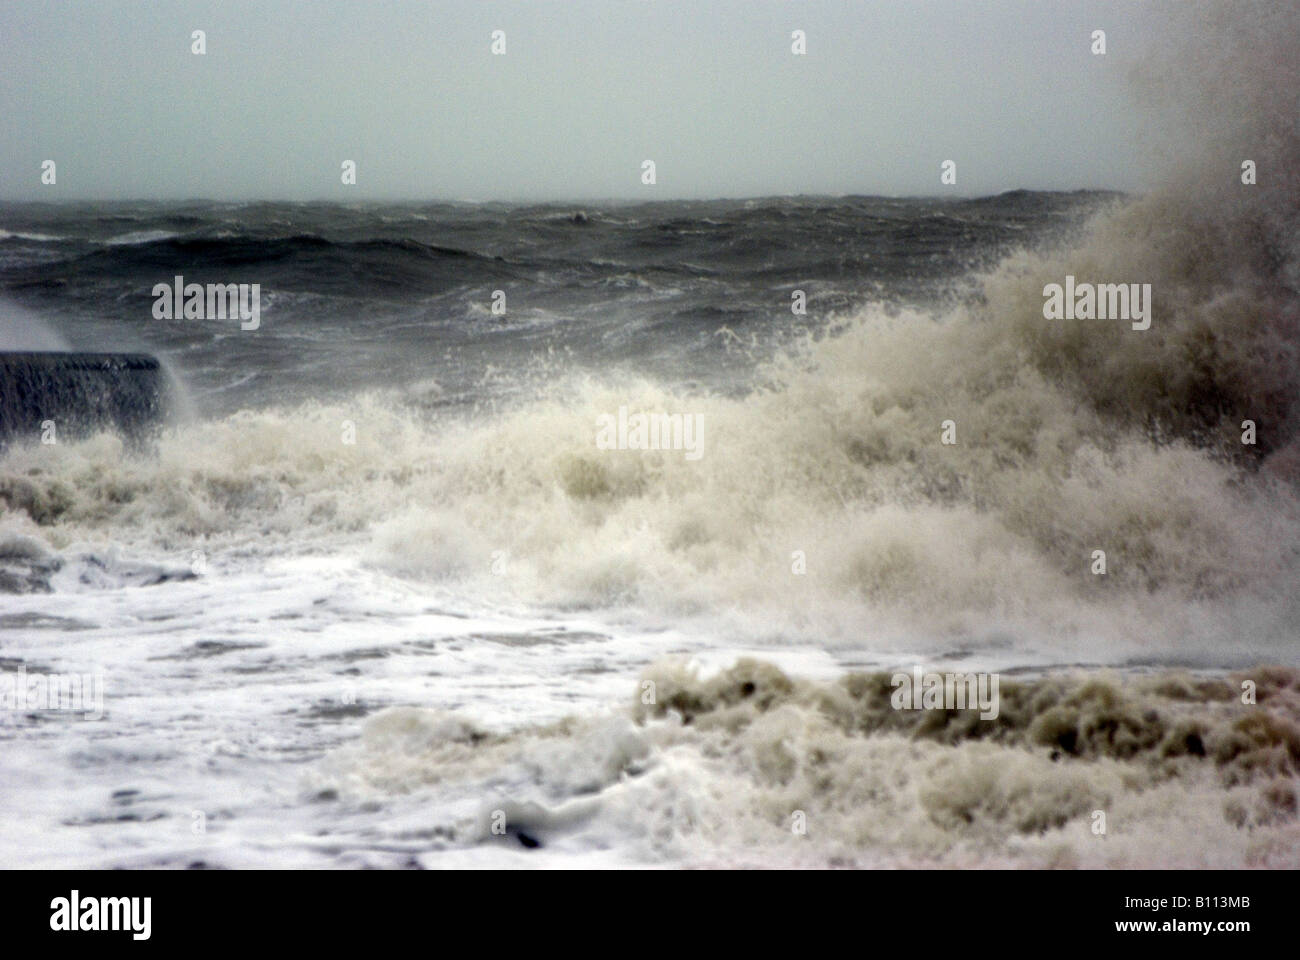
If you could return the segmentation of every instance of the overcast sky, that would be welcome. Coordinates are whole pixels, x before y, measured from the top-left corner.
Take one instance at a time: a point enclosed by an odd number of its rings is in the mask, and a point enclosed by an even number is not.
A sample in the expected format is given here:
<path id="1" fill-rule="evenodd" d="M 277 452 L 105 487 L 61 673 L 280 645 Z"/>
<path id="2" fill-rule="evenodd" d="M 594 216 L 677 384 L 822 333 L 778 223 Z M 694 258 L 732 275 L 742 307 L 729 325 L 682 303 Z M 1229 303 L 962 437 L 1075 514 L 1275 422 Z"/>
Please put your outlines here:
<path id="1" fill-rule="evenodd" d="M 805 193 L 935 194 L 942 160 L 957 161 L 957 193 L 985 194 L 1013 188 L 1144 187 L 1143 119 L 1131 102 L 1126 76 L 1153 28 L 1140 3 L 1054 0 L 536 0 L 497 3 L 474 0 L 266 0 L 0 1 L 0 198 L 545 199 L 712 197 Z M 1092 30 L 1106 30 L 1107 55 L 1090 53 Z M 41 162 L 57 162 L 57 184 L 41 184 Z M 357 163 L 356 186 L 339 181 L 344 159 Z M 791 53 L 793 30 L 807 32 L 807 55 Z M 641 163 L 655 160 L 657 185 L 641 184 Z M 506 55 L 490 53 L 493 30 L 506 32 Z M 195 29 L 206 31 L 206 55 L 190 52 Z"/>

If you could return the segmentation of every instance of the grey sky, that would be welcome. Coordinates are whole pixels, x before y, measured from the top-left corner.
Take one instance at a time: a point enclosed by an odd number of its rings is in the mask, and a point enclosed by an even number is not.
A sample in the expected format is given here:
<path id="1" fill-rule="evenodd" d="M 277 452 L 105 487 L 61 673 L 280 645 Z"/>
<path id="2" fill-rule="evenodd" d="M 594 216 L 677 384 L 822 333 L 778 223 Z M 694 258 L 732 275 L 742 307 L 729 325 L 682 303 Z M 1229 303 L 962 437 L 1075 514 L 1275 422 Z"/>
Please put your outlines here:
<path id="1" fill-rule="evenodd" d="M 524 2 L 283 0 L 192 2 L 0 0 L 0 198 L 549 199 L 745 196 L 790 193 L 939 194 L 939 164 L 953 158 L 961 194 L 987 194 L 1008 188 L 1145 187 L 1142 119 L 1127 96 L 1127 70 L 1152 28 L 1135 3 L 1057 0 L 532 0 Z M 1106 29 L 1108 54 L 1096 57 L 1088 50 L 1092 29 Z M 340 162 L 357 161 L 358 185 L 340 184 Z M 807 31 L 807 56 L 791 54 L 791 31 Z M 193 29 L 206 30 L 207 55 L 190 53 Z M 490 54 L 491 32 L 506 31 L 507 55 Z M 657 163 L 657 186 L 641 185 L 641 162 Z M 41 185 L 40 164 L 57 162 L 57 185 Z"/>

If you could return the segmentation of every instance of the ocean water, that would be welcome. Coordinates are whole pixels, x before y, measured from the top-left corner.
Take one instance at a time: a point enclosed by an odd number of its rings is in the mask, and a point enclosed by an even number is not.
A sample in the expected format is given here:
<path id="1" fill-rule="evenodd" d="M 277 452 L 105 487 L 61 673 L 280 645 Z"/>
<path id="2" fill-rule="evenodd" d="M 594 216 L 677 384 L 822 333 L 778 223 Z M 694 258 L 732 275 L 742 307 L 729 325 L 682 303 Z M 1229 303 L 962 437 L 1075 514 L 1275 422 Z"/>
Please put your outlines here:
<path id="1" fill-rule="evenodd" d="M 783 866 L 1297 866 L 1300 750 L 1300 445 L 1295 427 L 1300 316 L 1295 65 L 1256 59 L 1275 98 L 1233 118 L 1256 126 L 1205 135 L 1204 151 L 1145 196 L 1020 191 L 979 199 L 809 197 L 633 204 L 92 204 L 0 206 L 0 343 L 6 349 L 126 350 L 158 355 L 173 382 L 172 417 L 143 448 L 106 432 L 47 444 L 19 439 L 0 454 L 0 677 L 87 673 L 103 680 L 103 716 L 34 709 L 0 712 L 0 866 Z M 890 674 L 915 668 L 999 675 L 1000 715 L 891 709 Z M 1113 320 L 1044 320 L 1043 285 L 1066 279 L 1152 284 L 1151 329 Z M 260 328 L 244 332 L 236 320 L 155 319 L 151 289 L 180 275 L 189 283 L 260 283 Z M 699 418 L 699 452 L 602 449 L 598 427 L 621 410 Z M 1248 133 L 1265 180 L 1244 189 L 1237 176 L 1240 139 Z M 1284 50 L 1294 15 L 1259 26 Z M 1243 420 L 1257 423 L 1257 443 L 1242 444 Z"/>

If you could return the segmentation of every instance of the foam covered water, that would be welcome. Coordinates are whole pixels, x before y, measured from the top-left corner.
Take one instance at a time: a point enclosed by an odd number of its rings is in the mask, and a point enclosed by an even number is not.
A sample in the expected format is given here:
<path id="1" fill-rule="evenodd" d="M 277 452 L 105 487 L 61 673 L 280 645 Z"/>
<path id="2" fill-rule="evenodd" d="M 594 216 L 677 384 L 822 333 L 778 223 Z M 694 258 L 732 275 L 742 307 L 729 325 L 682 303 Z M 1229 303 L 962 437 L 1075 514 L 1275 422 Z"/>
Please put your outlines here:
<path id="1" fill-rule="evenodd" d="M 76 349 L 109 332 L 170 356 L 202 412 L 167 427 L 146 452 L 107 434 L 57 444 L 13 443 L 0 456 L 0 650 L 5 670 L 102 672 L 108 694 L 105 722 L 5 713 L 3 862 L 9 865 L 475 865 L 490 864 L 1295 866 L 1298 857 L 1300 456 L 1296 417 L 1300 269 L 1295 8 L 1263 7 L 1206 22 L 1198 5 L 1160 33 L 1171 59 L 1139 83 L 1184 149 L 1163 187 L 1141 197 L 1017 195 L 957 202 L 843 198 L 588 209 L 438 206 L 363 210 L 212 207 L 1 219 L 5 284 L 66 323 Z M 184 259 L 271 269 L 263 340 L 214 326 L 141 327 L 139 290 Z M 891 711 L 888 675 L 916 664 L 1004 674 L 1001 719 L 983 726 L 954 711 Z M 1118 320 L 1044 320 L 1044 286 L 1068 277 L 1152 285 L 1151 329 Z M 701 417 L 704 455 L 600 449 L 598 421 L 620 409 Z M 503 321 L 485 305 L 494 286 L 531 290 Z M 101 323 L 73 319 L 110 290 L 124 312 Z M 790 318 L 790 288 L 809 288 L 817 321 Z M 1242 151 L 1258 163 L 1259 185 L 1240 184 Z"/>

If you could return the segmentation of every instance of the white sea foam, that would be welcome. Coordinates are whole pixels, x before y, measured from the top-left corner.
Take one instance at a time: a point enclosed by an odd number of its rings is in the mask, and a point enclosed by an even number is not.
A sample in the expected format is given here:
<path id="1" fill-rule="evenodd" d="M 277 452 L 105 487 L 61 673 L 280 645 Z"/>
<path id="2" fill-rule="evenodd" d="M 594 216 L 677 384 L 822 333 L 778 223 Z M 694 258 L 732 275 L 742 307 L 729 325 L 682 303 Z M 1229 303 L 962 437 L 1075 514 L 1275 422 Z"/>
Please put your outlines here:
<path id="1" fill-rule="evenodd" d="M 1297 108 L 1295 7 L 1258 7 L 1209 31 L 1198 5 L 1181 32 L 1238 51 L 1221 73 L 1193 54 L 1175 91 L 1190 106 L 1198 147 L 1163 189 L 1106 210 L 1061 248 L 1017 253 L 980 278 L 973 303 L 937 312 L 868 307 L 764 366 L 745 398 L 678 391 L 646 378 L 566 376 L 535 400 L 470 418 L 427 420 L 391 393 L 246 412 L 174 426 L 149 453 L 131 453 L 114 437 L 11 447 L 0 458 L 4 571 L 39 592 L 5 597 L 6 655 L 62 673 L 105 670 L 105 728 L 8 716 L 0 858 L 3 865 L 330 864 L 593 862 L 597 863 L 1296 866 L 1297 662 L 1300 445 L 1297 441 Z M 896 666 L 952 662 L 979 669 L 1056 668 L 1020 687 L 1004 681 L 998 728 L 987 735 L 924 711 L 887 713 L 871 687 Z M 1066 276 L 1152 284 L 1152 325 L 1042 318 L 1042 286 Z M 598 449 L 597 417 L 619 408 L 703 416 L 710 437 L 704 457 Z M 1133 662 L 1210 667 L 1211 675 L 1138 677 Z M 1234 174 L 1244 142 L 1268 178 L 1244 188 Z M 742 652 L 761 658 L 712 674 L 667 657 L 687 653 L 728 666 Z M 1068 677 L 1061 665 L 1131 665 L 1125 675 Z M 199 551 L 205 572 L 145 587 L 157 571 L 184 570 Z M 1253 713 L 1237 698 L 1243 677 L 1265 691 Z M 1259 446 L 1240 444 L 1245 419 L 1259 424 Z M 1100 808 L 1112 826 L 1105 842 L 1090 829 Z M 655 704 L 643 703 L 638 678 L 656 683 Z M 1093 550 L 1106 551 L 1107 574 L 1093 574 Z M 941 443 L 944 420 L 954 421 L 957 444 Z"/>

